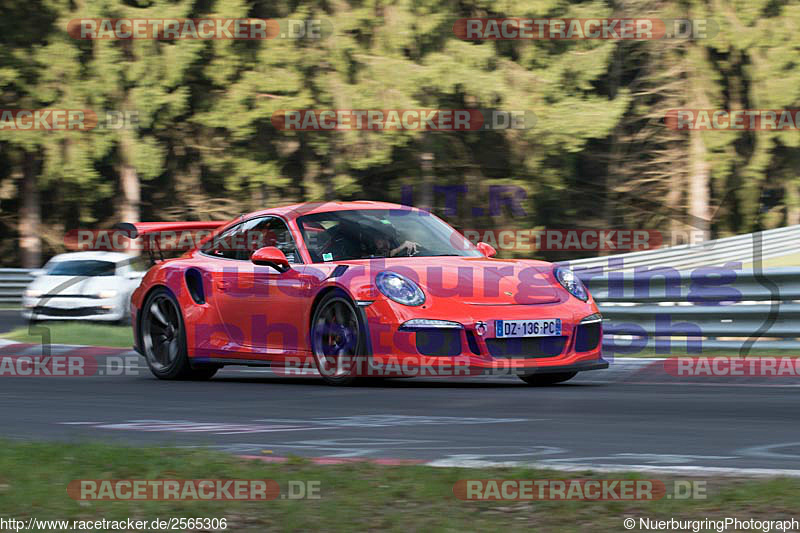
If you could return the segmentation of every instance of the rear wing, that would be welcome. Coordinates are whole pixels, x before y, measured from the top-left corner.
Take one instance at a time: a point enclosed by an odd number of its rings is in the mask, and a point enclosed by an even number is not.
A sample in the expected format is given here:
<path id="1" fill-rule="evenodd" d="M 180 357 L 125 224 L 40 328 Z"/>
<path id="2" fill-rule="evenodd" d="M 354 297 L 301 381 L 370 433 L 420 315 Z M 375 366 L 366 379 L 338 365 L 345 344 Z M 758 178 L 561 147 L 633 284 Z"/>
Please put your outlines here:
<path id="1" fill-rule="evenodd" d="M 154 252 L 158 252 L 160 259 L 163 260 L 164 242 L 180 244 L 186 244 L 185 236 L 190 235 L 190 242 L 197 244 L 231 221 L 223 221 L 201 221 L 179 222 L 145 222 L 131 223 L 123 222 L 115 225 L 114 229 L 123 232 L 129 239 L 136 239 L 149 236 L 147 249 L 150 255 L 151 262 L 155 263 Z M 196 233 L 207 232 L 202 238 L 191 240 L 198 235 Z"/>
<path id="2" fill-rule="evenodd" d="M 192 230 L 216 230 L 230 221 L 192 221 L 190 222 L 148 222 L 130 223 L 124 222 L 116 224 L 113 228 L 126 232 L 128 237 L 134 239 L 149 234 L 164 232 L 191 231 Z"/>

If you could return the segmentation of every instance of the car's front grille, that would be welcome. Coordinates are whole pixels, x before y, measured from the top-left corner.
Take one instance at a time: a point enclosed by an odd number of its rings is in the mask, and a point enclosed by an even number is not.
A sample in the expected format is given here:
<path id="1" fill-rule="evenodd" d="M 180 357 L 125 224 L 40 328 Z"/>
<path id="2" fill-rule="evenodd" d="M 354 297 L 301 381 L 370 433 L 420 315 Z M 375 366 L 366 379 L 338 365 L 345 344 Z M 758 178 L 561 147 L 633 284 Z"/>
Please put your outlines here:
<path id="1" fill-rule="evenodd" d="M 109 313 L 110 309 L 104 309 L 100 307 L 59 308 L 46 306 L 37 306 L 33 308 L 35 314 L 47 316 L 74 317 L 97 315 Z"/>
<path id="2" fill-rule="evenodd" d="M 431 329 L 423 329 L 417 330 L 415 334 L 417 351 L 422 355 L 431 356 L 455 356 L 460 354 L 462 349 L 461 344 L 461 329 L 439 329 L 433 328 Z"/>
<path id="3" fill-rule="evenodd" d="M 580 352 L 586 352 L 597 348 L 600 340 L 601 332 L 601 322 L 594 322 L 596 323 L 582 324 L 578 325 L 576 334 L 575 351 Z"/>
<path id="4" fill-rule="evenodd" d="M 489 352 L 491 356 L 499 358 L 522 358 L 526 359 L 555 357 L 563 352 L 568 338 L 567 336 L 554 336 L 552 337 L 499 338 L 490 338 L 485 341 Z"/>

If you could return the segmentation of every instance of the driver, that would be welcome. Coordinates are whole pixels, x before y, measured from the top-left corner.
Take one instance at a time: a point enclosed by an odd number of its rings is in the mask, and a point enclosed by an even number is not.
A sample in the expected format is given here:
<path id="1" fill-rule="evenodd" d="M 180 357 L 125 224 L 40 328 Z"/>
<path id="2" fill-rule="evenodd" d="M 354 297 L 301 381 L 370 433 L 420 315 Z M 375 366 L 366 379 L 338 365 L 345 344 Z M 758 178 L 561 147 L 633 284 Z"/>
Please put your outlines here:
<path id="1" fill-rule="evenodd" d="M 419 244 L 415 242 L 407 240 L 395 247 L 397 240 L 393 231 L 391 236 L 384 233 L 377 233 L 375 238 L 374 245 L 376 251 L 376 255 L 387 257 L 394 257 L 403 254 L 409 256 L 418 253 Z"/>

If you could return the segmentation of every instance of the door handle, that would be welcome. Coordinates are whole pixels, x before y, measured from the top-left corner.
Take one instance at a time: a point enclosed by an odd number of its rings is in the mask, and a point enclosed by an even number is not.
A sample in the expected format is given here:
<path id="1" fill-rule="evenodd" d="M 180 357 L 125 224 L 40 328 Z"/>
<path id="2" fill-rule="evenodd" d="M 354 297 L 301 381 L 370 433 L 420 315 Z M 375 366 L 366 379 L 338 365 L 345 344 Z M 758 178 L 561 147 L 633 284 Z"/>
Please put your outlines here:
<path id="1" fill-rule="evenodd" d="M 231 285 L 230 281 L 224 280 L 217 280 L 216 285 L 217 289 L 221 291 L 225 291 L 229 289 Z"/>

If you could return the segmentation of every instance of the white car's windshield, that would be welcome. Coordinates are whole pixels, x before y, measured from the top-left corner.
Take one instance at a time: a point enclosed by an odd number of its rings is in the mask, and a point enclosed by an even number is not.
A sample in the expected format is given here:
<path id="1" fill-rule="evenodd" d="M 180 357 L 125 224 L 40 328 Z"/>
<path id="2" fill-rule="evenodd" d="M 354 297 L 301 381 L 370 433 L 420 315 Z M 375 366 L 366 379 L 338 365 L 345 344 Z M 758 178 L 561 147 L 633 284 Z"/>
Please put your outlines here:
<path id="1" fill-rule="evenodd" d="M 307 248 L 314 262 L 389 257 L 418 256 L 464 256 L 477 257 L 483 255 L 454 229 L 428 213 L 416 210 L 371 209 L 336 211 L 312 214 L 299 217 L 297 221 Z"/>
<path id="2" fill-rule="evenodd" d="M 115 273 L 115 265 L 113 262 L 97 260 L 71 260 L 67 261 L 59 261 L 54 263 L 46 268 L 47 275 L 72 276 L 113 276 Z"/>

